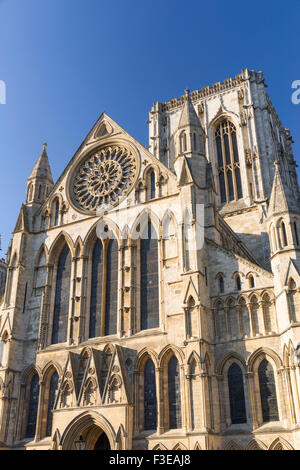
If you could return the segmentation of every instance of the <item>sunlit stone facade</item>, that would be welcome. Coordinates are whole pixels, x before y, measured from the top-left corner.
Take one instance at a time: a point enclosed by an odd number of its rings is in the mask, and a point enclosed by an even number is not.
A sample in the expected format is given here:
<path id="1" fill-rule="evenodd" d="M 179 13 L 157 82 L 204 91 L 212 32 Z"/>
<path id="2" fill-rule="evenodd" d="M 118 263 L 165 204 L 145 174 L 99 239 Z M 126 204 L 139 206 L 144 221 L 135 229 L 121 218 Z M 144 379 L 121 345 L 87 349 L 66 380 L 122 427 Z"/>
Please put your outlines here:
<path id="1" fill-rule="evenodd" d="M 164 103 L 155 102 L 149 114 L 149 145 L 146 149 L 103 112 L 55 184 L 53 182 L 45 144 L 29 178 L 8 254 L 8 273 L 4 298 L 1 306 L 0 439 L 3 448 L 36 449 L 108 449 L 300 449 L 300 443 L 300 220 L 299 189 L 290 133 L 282 125 L 266 92 L 263 74 L 245 69 L 238 76 L 192 92 Z"/>

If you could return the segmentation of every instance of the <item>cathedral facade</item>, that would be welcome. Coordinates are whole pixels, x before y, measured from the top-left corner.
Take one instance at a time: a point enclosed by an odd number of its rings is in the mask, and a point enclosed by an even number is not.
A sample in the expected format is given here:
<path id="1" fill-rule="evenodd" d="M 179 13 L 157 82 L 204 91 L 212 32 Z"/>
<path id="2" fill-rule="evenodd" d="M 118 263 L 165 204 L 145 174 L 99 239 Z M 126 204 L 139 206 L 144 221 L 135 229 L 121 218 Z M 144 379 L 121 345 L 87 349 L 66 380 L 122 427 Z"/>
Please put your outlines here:
<path id="1" fill-rule="evenodd" d="M 162 103 L 155 102 L 149 114 L 149 145 L 144 147 L 103 112 L 54 185 L 45 144 L 29 178 L 7 257 L 8 265 L 6 288 L 0 311 L 0 440 L 2 449 L 86 449 L 211 450 L 226 449 L 273 450 L 300 449 L 300 195 L 290 132 L 282 125 L 266 92 L 263 73 L 244 69 L 240 75 Z"/>

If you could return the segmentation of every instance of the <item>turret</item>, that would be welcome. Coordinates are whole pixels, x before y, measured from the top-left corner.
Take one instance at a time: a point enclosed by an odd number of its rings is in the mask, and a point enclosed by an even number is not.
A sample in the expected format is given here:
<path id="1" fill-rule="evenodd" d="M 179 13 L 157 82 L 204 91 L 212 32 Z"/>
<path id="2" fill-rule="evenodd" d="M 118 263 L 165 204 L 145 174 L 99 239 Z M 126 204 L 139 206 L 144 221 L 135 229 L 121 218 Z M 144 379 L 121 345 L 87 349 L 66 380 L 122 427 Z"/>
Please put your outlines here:
<path id="1" fill-rule="evenodd" d="M 46 149 L 47 144 L 43 143 L 43 148 L 39 157 L 27 181 L 27 188 L 26 205 L 41 204 L 44 202 L 53 186 L 53 182 L 52 175 L 49 163 L 47 154 Z"/>
<path id="2" fill-rule="evenodd" d="M 185 91 L 184 103 L 178 126 L 174 134 L 175 160 L 174 165 L 177 176 L 179 180 L 182 178 L 182 167 L 187 165 L 191 174 L 193 180 L 198 186 L 202 187 L 206 186 L 206 178 L 207 160 L 205 156 L 205 134 L 190 98 L 189 91 L 187 88 Z"/>
<path id="3" fill-rule="evenodd" d="M 275 161 L 275 170 L 271 194 L 268 207 L 267 217 L 271 251 L 271 260 L 285 258 L 296 257 L 300 255 L 299 223 L 300 211 L 300 202 L 297 195 L 292 194 L 289 188 L 283 184 L 279 168 L 279 163 Z"/>

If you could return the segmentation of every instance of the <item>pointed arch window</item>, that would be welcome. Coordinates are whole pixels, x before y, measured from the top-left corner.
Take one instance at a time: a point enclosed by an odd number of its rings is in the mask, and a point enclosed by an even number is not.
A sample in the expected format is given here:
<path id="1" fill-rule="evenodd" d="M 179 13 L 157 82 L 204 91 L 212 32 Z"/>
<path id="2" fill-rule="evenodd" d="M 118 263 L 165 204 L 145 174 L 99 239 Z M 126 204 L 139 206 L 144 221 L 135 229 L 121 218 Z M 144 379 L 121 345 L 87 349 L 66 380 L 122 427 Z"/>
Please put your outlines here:
<path id="1" fill-rule="evenodd" d="M 227 119 L 223 119 L 218 125 L 215 132 L 215 136 L 217 151 L 218 166 L 220 190 L 221 202 L 224 203 L 243 198 L 241 179 L 239 158 L 237 140 L 236 129 L 233 123 Z"/>
<path id="2" fill-rule="evenodd" d="M 297 226 L 297 222 L 295 221 L 294 220 L 293 225 L 295 237 L 295 241 L 297 246 L 299 245 L 299 240 Z"/>
<path id="3" fill-rule="evenodd" d="M 249 275 L 249 286 L 250 288 L 254 288 L 255 287 L 255 283 L 253 275 Z"/>
<path id="4" fill-rule="evenodd" d="M 118 287 L 118 243 L 114 238 L 103 240 L 97 239 L 94 246 L 92 257 L 92 272 L 91 293 L 90 312 L 89 337 L 105 336 L 117 333 Z"/>
<path id="5" fill-rule="evenodd" d="M 300 293 L 297 288 L 295 281 L 291 278 L 289 281 L 288 286 L 289 287 L 288 292 L 288 297 L 289 311 L 290 321 L 293 322 L 297 322 L 298 312 L 300 312 Z"/>
<path id="6" fill-rule="evenodd" d="M 182 427 L 181 406 L 180 378 L 180 371 L 179 364 L 177 358 L 173 355 L 168 364 L 168 387 L 169 409 L 169 429 L 177 429 Z"/>
<path id="7" fill-rule="evenodd" d="M 118 295 L 118 245 L 117 240 L 113 239 L 109 241 L 107 251 L 107 263 L 106 286 L 106 293 L 105 316 L 105 335 L 117 334 L 117 317 Z"/>
<path id="8" fill-rule="evenodd" d="M 144 430 L 153 430 L 157 428 L 157 407 L 156 386 L 155 367 L 150 357 L 145 364 L 144 373 Z"/>
<path id="9" fill-rule="evenodd" d="M 219 283 L 219 293 L 222 293 L 220 294 L 224 293 L 224 278 L 221 274 L 218 279 Z"/>
<path id="10" fill-rule="evenodd" d="M 187 148 L 187 140 L 186 133 L 183 131 L 180 135 L 180 151 L 182 152 L 186 152 Z"/>
<path id="11" fill-rule="evenodd" d="M 237 275 L 236 278 L 236 290 L 240 291 L 241 289 L 241 280 L 240 275 Z"/>
<path id="12" fill-rule="evenodd" d="M 156 187 L 155 172 L 152 170 L 150 173 L 150 199 L 155 199 L 156 195 Z"/>
<path id="13" fill-rule="evenodd" d="M 197 149 L 197 138 L 196 133 L 193 133 L 193 148 L 195 152 Z"/>
<path id="14" fill-rule="evenodd" d="M 30 202 L 32 201 L 33 197 L 33 185 L 34 184 L 30 183 L 28 188 L 27 197 L 27 201 Z"/>
<path id="15" fill-rule="evenodd" d="M 260 390 L 261 401 L 262 413 L 263 422 L 278 421 L 279 419 L 278 407 L 277 403 L 276 388 L 273 368 L 269 362 L 265 358 L 260 364 L 258 370 Z"/>
<path id="16" fill-rule="evenodd" d="M 230 406 L 231 420 L 232 424 L 239 424 L 247 422 L 245 402 L 244 388 L 243 375 L 240 367 L 234 362 L 230 367 L 228 371 L 228 380 L 229 396 Z"/>
<path id="17" fill-rule="evenodd" d="M 31 380 L 29 396 L 28 414 L 27 419 L 26 434 L 25 438 L 34 438 L 36 430 L 36 425 L 38 409 L 39 395 L 39 377 L 37 373 L 35 373 Z"/>
<path id="18" fill-rule="evenodd" d="M 154 227 L 149 220 L 144 232 L 140 241 L 140 275 L 141 281 L 140 280 L 141 289 L 140 295 L 141 303 L 141 329 L 143 330 L 159 327 L 159 287 L 158 264 L 158 245 L 157 236 Z"/>
<path id="19" fill-rule="evenodd" d="M 54 225 L 56 226 L 58 225 L 59 215 L 59 202 L 60 201 L 56 200 L 55 205 L 55 210 L 54 221 Z"/>
<path id="20" fill-rule="evenodd" d="M 281 238 L 282 246 L 285 247 L 288 245 L 287 238 L 286 229 L 284 221 L 281 221 L 280 225 L 281 233 Z"/>
<path id="21" fill-rule="evenodd" d="M 38 196 L 39 201 L 41 199 L 42 191 L 42 185 L 39 185 Z"/>
<path id="22" fill-rule="evenodd" d="M 55 295 L 54 314 L 53 319 L 52 340 L 52 344 L 61 343 L 67 340 L 68 321 L 69 313 L 70 282 L 71 276 L 71 256 L 70 251 L 67 245 L 65 245 L 59 257 L 57 268 L 56 288 Z"/>
<path id="23" fill-rule="evenodd" d="M 52 432 L 53 412 L 56 396 L 58 388 L 58 383 L 59 377 L 57 372 L 54 372 L 51 377 L 50 381 L 49 394 L 48 406 L 47 419 L 46 432 L 46 436 L 51 436 Z"/>
<path id="24" fill-rule="evenodd" d="M 44 288 L 46 284 L 47 270 L 46 261 L 46 257 L 44 249 L 42 249 L 38 259 L 37 266 L 35 267 L 34 288 L 35 296 L 39 296 L 42 295 Z"/>

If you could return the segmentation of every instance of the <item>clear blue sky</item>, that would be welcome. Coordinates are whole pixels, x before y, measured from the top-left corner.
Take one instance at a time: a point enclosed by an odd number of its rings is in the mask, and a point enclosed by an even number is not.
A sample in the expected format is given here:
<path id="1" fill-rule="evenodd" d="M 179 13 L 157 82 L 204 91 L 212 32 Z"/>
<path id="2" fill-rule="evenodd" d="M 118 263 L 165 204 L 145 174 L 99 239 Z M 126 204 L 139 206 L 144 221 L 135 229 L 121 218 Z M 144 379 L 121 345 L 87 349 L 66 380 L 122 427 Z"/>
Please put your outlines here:
<path id="1" fill-rule="evenodd" d="M 300 165 L 300 106 L 291 103 L 291 83 L 300 78 L 299 26 L 300 0 L 242 2 L 238 0 L 205 2 L 197 0 L 114 0 L 0 0 L 0 79 L 7 83 L 7 104 L 0 106 L 0 229 L 4 256 L 21 205 L 25 198 L 26 180 L 41 150 L 43 141 L 48 142 L 48 153 L 54 179 L 56 180 L 102 111 L 107 113 L 143 144 L 147 146 L 147 117 L 153 101 L 164 101 L 182 94 L 185 88 L 196 89 L 237 74 L 245 67 L 257 70 L 263 70 L 271 99 L 284 126 L 290 128 L 295 141 L 294 150 L 296 159 Z"/>

